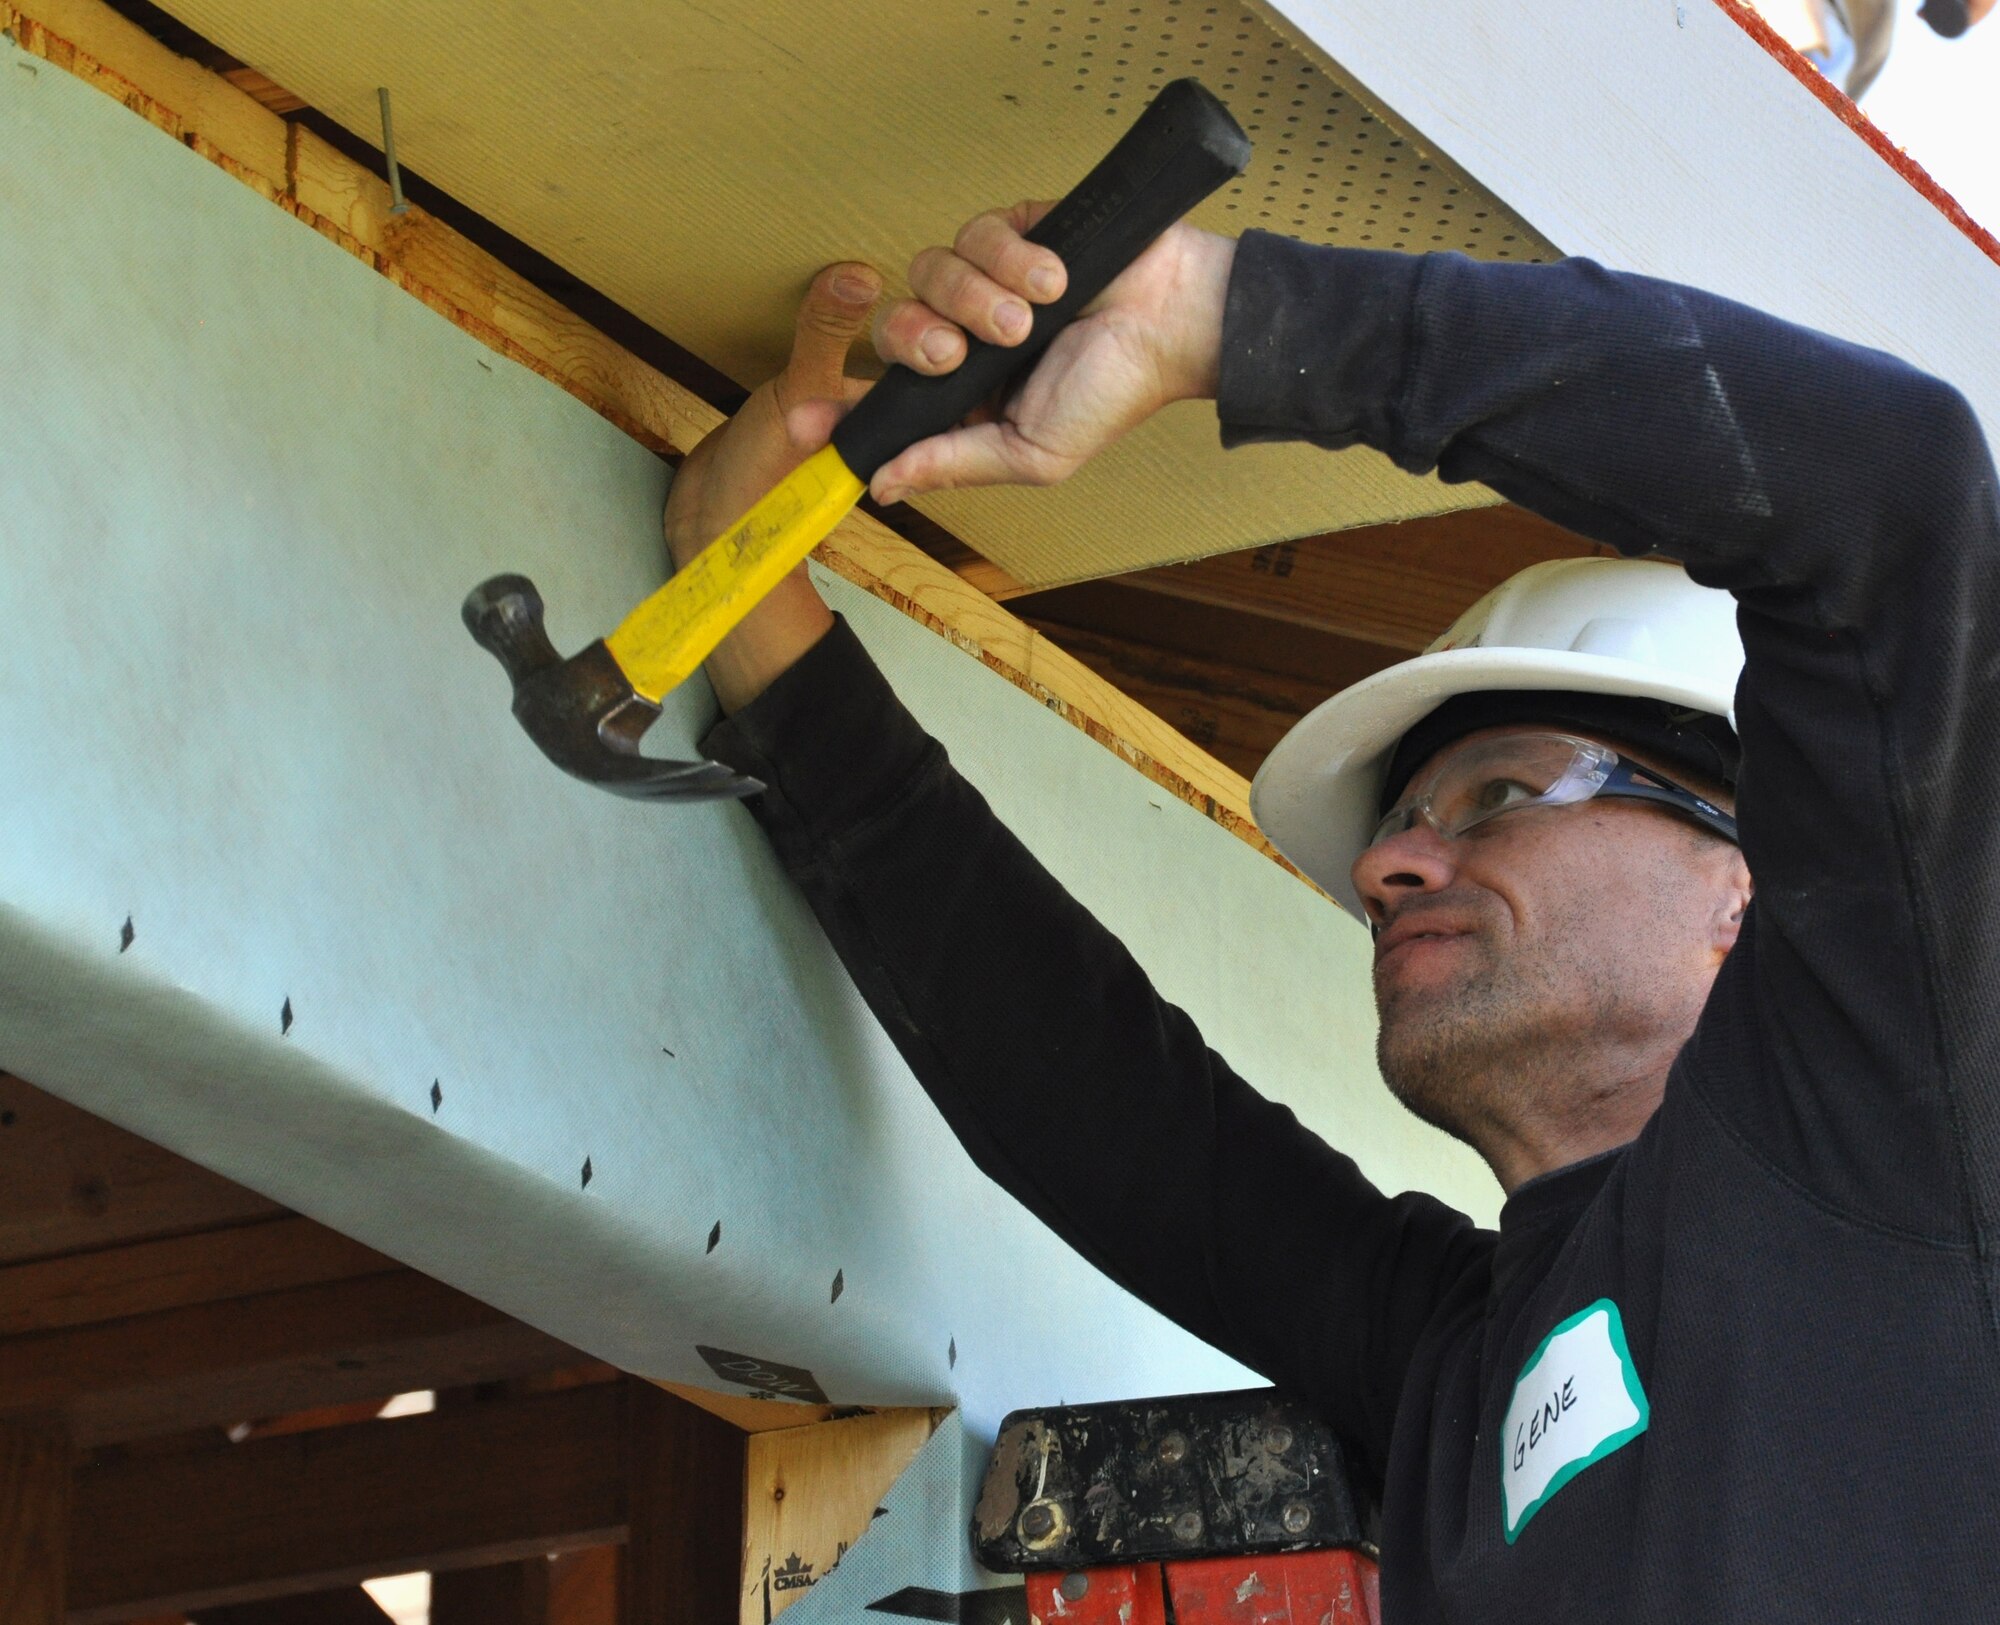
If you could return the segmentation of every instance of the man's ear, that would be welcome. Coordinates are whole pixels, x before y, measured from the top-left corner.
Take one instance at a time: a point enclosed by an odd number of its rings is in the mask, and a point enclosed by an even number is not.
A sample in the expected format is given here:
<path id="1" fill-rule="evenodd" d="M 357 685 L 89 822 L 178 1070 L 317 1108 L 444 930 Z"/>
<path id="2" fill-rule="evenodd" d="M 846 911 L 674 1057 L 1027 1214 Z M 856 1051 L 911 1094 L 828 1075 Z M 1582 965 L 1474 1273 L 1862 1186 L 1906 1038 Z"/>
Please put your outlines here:
<path id="1" fill-rule="evenodd" d="M 1724 858 L 1715 893 L 1715 904 L 1712 916 L 1710 947 L 1718 964 L 1728 955 L 1737 941 L 1745 914 L 1755 891 L 1747 864 L 1739 848 L 1729 846 Z"/>

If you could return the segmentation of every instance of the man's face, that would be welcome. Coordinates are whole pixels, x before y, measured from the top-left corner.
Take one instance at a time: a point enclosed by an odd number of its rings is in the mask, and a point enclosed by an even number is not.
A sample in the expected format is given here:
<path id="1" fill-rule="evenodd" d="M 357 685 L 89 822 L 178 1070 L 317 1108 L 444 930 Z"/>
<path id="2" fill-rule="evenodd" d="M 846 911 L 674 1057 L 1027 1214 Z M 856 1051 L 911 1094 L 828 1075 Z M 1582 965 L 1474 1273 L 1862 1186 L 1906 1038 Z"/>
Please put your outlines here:
<path id="1" fill-rule="evenodd" d="M 1380 1023 L 1378 1058 L 1391 1090 L 1419 1116 L 1485 1150 L 1495 1129 L 1516 1128 L 1526 1115 L 1589 1111 L 1593 1092 L 1607 1092 L 1605 1057 L 1675 1049 L 1689 1034 L 1732 936 L 1748 881 L 1737 849 L 1665 807 L 1606 797 L 1566 806 L 1534 806 L 1499 815 L 1448 839 L 1423 822 L 1370 848 L 1354 864 L 1353 880 L 1377 932 L 1374 980 Z M 1411 777 L 1417 785 L 1448 755 L 1475 741 L 1549 730 L 1525 725 L 1481 730 L 1444 748 Z"/>

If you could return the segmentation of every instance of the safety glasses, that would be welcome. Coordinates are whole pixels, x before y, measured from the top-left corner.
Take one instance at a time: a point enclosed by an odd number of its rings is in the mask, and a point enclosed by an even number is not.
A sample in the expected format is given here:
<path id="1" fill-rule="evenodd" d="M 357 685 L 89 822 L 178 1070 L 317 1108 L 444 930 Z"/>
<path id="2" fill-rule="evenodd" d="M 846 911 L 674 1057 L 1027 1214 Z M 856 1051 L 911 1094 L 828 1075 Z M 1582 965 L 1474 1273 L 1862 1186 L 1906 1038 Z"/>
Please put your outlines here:
<path id="1" fill-rule="evenodd" d="M 1647 800 L 1673 808 L 1733 843 L 1738 843 L 1737 820 L 1713 803 L 1651 769 L 1625 759 L 1606 744 L 1558 733 L 1517 733 L 1461 743 L 1411 786 L 1376 827 L 1370 846 L 1410 829 L 1421 820 L 1446 838 L 1455 838 L 1495 816 L 1529 807 L 1570 805 L 1602 796 Z"/>

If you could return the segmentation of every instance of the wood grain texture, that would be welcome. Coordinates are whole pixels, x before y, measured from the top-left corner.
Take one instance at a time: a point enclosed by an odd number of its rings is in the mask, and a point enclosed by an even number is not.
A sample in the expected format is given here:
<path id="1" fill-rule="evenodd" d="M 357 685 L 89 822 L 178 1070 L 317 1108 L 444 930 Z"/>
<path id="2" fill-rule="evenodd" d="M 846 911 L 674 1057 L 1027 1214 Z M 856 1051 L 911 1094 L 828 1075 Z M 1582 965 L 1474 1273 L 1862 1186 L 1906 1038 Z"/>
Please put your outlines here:
<path id="1" fill-rule="evenodd" d="M 622 1625 L 713 1625 L 735 1619 L 745 1561 L 745 1436 L 719 1418 L 648 1383 L 632 1380 L 624 1384 L 628 1531 Z"/>
<path id="2" fill-rule="evenodd" d="M 286 1217 L 0 1268 L 0 1338 L 59 1329 L 312 1284 L 396 1270 L 394 1261 L 308 1219 Z"/>
<path id="3" fill-rule="evenodd" d="M 378 1575 L 501 1563 L 624 1538 L 621 1390 L 598 1386 L 508 1400 L 472 1411 L 397 1418 L 213 1450 L 95 1465 L 78 1472 L 69 1625 L 110 1625 L 139 1613 L 188 1612 L 347 1584 Z"/>
<path id="4" fill-rule="evenodd" d="M 908 1407 L 753 1435 L 747 1443 L 745 1542 L 739 1625 L 763 1625 L 803 1599 L 869 1529 L 877 1506 L 934 1431 L 940 1413 Z"/>
<path id="5" fill-rule="evenodd" d="M 1515 507 L 1498 506 L 1401 525 L 1369 527 L 1110 578 L 1123 587 L 1256 614 L 1375 645 L 1405 656 L 1423 650 L 1484 594 L 1524 568 L 1555 558 L 1610 555 L 1610 551 Z"/>
<path id="6" fill-rule="evenodd" d="M 169 1236 L 281 1215 L 279 1205 L 7 1074 L 0 1072 L 0 1263 L 59 1257 L 149 1237 Z M 18 1311 L 11 1294 L 0 1290 L 0 1326 Z"/>
<path id="7" fill-rule="evenodd" d="M 586 325 L 516 274 L 415 207 L 402 217 L 388 216 L 386 185 L 303 128 L 288 125 L 243 91 L 175 56 L 93 0 L 0 0 L 0 20 L 26 48 L 94 84 L 282 206 L 497 351 L 544 375 L 650 447 L 684 453 L 723 420 L 723 414 Z M 821 547 L 817 556 L 842 576 L 953 640 L 1174 794 L 1276 859 L 1248 818 L 1247 784 L 1158 719 L 1040 639 L 979 591 L 865 514 L 855 514 Z"/>
<path id="8" fill-rule="evenodd" d="M 63 1625 L 66 1615 L 66 1585 L 71 1515 L 72 1457 L 69 1437 L 58 1420 L 39 1418 L 12 1423 L 0 1422 L 0 1618 L 7 1625 Z"/>
<path id="9" fill-rule="evenodd" d="M 1151 645 L 1079 630 L 1050 628 L 1071 654 L 1245 778 L 1253 777 L 1263 758 L 1294 723 L 1326 695 L 1320 685 L 1253 668 L 1228 666 L 1216 661 L 1185 659 Z"/>
<path id="10" fill-rule="evenodd" d="M 213 1423 L 230 1423 L 349 1400 L 512 1377 L 579 1363 L 576 1351 L 491 1307 L 415 1272 L 401 1270 L 0 1341 L 0 1412 L 59 1411 L 68 1416 L 80 1444 L 130 1439 Z"/>

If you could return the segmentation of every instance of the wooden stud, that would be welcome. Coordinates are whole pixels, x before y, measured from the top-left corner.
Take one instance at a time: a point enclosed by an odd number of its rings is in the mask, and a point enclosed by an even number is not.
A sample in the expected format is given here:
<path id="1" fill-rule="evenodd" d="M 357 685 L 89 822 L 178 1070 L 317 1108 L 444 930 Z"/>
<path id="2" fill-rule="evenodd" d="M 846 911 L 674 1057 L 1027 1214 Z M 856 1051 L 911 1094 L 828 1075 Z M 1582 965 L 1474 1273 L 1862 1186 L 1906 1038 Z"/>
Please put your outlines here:
<path id="1" fill-rule="evenodd" d="M 940 1413 L 901 1407 L 792 1429 L 755 1434 L 748 1439 L 744 1582 L 737 1615 L 742 1625 L 763 1625 L 806 1595 L 868 1530 L 880 1501 L 934 1431 Z"/>
<path id="2" fill-rule="evenodd" d="M 0 1411 L 57 1410 L 68 1414 L 79 1445 L 118 1441 L 213 1423 L 225 1425 L 340 1402 L 515 1376 L 574 1365 L 582 1358 L 576 1351 L 504 1313 L 412 1270 L 397 1271 L 0 1341 Z"/>
<path id="3" fill-rule="evenodd" d="M 714 1625 L 737 1618 L 744 1566 L 745 1435 L 711 1414 L 637 1378 L 625 1381 L 629 1537 L 623 1603 L 623 1625 Z"/>
<path id="4" fill-rule="evenodd" d="M 99 1462 L 77 1472 L 68 1625 L 113 1625 L 143 1613 L 188 1612 L 351 1584 L 376 1575 L 519 1562 L 541 1554 L 618 1542 L 625 1537 L 622 1389 L 603 1384 L 552 1394 L 504 1400 L 475 1411 L 395 1418 L 209 1450 Z"/>
<path id="5" fill-rule="evenodd" d="M 622 1573 L 625 1551 L 623 1547 L 598 1547 L 560 1554 L 550 1560 L 549 1591 L 547 1625 L 620 1625 Z"/>
<path id="6" fill-rule="evenodd" d="M 0 1424 L 0 1617 L 9 1625 L 63 1625 L 66 1618 L 66 1575 L 71 1528 L 72 1452 L 67 1432 L 58 1420 L 46 1417 Z"/>

